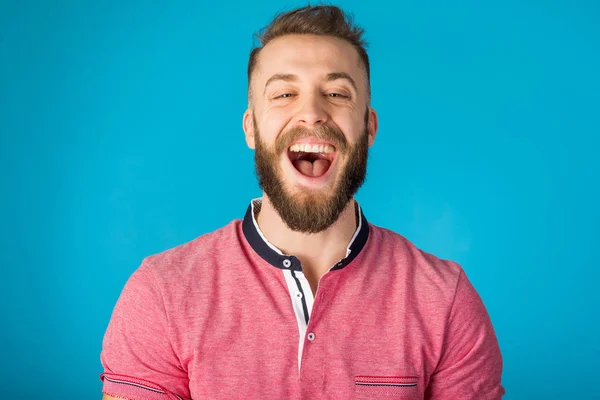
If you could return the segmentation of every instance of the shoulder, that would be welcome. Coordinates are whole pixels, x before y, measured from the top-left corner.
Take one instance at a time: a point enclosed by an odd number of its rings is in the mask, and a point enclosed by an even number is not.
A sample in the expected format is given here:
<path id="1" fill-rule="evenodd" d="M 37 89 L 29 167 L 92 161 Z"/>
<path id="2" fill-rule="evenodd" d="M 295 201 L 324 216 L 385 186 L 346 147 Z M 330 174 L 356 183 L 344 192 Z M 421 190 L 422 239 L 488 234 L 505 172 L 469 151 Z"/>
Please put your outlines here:
<path id="1" fill-rule="evenodd" d="M 187 316 L 195 315 L 211 306 L 212 297 L 206 295 L 215 282 L 228 282 L 228 274 L 233 274 L 234 268 L 218 268 L 236 261 L 242 252 L 240 241 L 241 221 L 234 220 L 222 228 L 199 237 L 189 242 L 145 258 L 129 278 L 118 300 L 111 322 L 114 327 L 135 325 L 137 329 L 145 329 L 145 324 L 160 322 L 157 326 L 168 326 L 169 332 L 177 338 L 189 329 Z M 112 328 L 108 337 L 118 337 L 121 328 Z"/>
<path id="2" fill-rule="evenodd" d="M 144 270 L 153 275 L 156 280 L 166 283 L 184 282 L 208 269 L 213 269 L 219 263 L 225 263 L 231 256 L 239 252 L 240 240 L 241 220 L 234 220 L 225 226 L 212 232 L 200 236 L 191 241 L 145 258 L 139 270 Z"/>
<path id="3" fill-rule="evenodd" d="M 461 266 L 457 262 L 440 258 L 435 255 L 420 249 L 413 243 L 403 236 L 391 230 L 370 224 L 370 235 L 369 240 L 376 251 L 374 252 L 391 263 L 390 268 L 399 271 L 402 278 L 411 281 L 425 291 L 446 292 L 451 298 L 460 279 L 464 272 Z"/>

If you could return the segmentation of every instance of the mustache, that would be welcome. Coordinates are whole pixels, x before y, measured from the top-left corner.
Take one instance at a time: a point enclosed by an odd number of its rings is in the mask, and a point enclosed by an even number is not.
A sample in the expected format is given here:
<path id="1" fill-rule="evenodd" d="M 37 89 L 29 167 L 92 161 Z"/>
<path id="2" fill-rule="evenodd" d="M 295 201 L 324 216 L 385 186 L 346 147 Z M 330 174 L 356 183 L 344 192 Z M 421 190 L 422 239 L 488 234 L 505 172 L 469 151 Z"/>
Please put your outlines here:
<path id="1" fill-rule="evenodd" d="M 314 137 L 329 141 L 334 145 L 337 150 L 343 153 L 347 152 L 349 145 L 343 133 L 339 130 L 330 126 L 320 125 L 313 129 L 312 130 L 301 126 L 294 127 L 283 133 L 277 138 L 275 145 L 276 154 L 280 154 L 288 149 L 294 142 L 305 138 Z"/>

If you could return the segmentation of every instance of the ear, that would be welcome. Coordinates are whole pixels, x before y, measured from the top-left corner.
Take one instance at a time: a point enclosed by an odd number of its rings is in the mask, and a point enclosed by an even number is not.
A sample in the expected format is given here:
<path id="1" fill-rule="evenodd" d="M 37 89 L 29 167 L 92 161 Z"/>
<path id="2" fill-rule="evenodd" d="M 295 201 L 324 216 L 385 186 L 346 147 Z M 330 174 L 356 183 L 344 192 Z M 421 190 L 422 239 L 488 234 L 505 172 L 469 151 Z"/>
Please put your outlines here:
<path id="1" fill-rule="evenodd" d="M 377 114 L 375 110 L 369 107 L 368 111 L 369 113 L 368 125 L 367 130 L 368 128 L 369 147 L 373 145 L 378 129 L 378 118 Z"/>
<path id="2" fill-rule="evenodd" d="M 243 128 L 245 135 L 246 143 L 250 149 L 255 149 L 255 134 L 254 136 L 255 131 L 253 113 L 251 109 L 247 109 L 243 116 Z"/>

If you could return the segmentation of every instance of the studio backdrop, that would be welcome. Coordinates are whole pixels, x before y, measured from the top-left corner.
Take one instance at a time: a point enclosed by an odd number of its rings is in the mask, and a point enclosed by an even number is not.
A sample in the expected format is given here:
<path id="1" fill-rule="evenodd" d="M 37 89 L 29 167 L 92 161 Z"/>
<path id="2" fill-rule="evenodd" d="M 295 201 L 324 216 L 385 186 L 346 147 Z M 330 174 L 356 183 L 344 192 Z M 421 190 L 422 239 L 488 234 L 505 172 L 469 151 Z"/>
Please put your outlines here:
<path id="1" fill-rule="evenodd" d="M 251 198 L 261 196 L 254 173 L 253 153 L 244 142 L 241 117 L 247 106 L 247 62 L 254 34 L 277 13 L 306 3 L 261 1 L 0 1 L 0 252 L 2 311 L 0 385 L 3 397 L 19 399 L 100 399 L 100 354 L 103 335 L 123 285 L 145 257 L 186 242 L 242 217 Z M 598 367 L 600 329 L 598 291 L 600 96 L 600 4 L 593 1 L 344 1 L 335 3 L 355 15 L 355 22 L 365 28 L 371 62 L 372 104 L 379 114 L 379 132 L 369 158 L 367 181 L 357 196 L 369 221 L 400 233 L 425 251 L 459 262 L 482 298 L 491 317 L 503 353 L 505 399 L 600 399 Z"/>

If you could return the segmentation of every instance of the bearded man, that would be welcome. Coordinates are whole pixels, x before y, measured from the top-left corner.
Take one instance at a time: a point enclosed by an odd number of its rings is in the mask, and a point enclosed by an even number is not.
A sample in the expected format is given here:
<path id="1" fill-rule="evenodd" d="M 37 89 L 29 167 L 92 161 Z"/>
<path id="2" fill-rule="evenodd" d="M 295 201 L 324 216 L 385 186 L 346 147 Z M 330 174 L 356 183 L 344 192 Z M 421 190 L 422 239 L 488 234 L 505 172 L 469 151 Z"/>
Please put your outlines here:
<path id="1" fill-rule="evenodd" d="M 255 152 L 256 170 L 263 197 L 252 200 L 244 218 L 183 245 L 145 259 L 127 283 L 117 303 L 104 338 L 101 360 L 104 399 L 479 399 L 500 399 L 505 392 L 501 384 L 502 360 L 495 333 L 483 303 L 460 266 L 421 251 L 402 236 L 369 223 L 354 197 L 366 177 L 368 149 L 375 141 L 379 118 L 371 106 L 369 61 L 362 34 L 341 9 L 333 6 L 309 6 L 278 15 L 260 35 L 261 45 L 251 52 L 248 67 L 248 108 L 242 119 L 246 142 Z"/>

